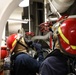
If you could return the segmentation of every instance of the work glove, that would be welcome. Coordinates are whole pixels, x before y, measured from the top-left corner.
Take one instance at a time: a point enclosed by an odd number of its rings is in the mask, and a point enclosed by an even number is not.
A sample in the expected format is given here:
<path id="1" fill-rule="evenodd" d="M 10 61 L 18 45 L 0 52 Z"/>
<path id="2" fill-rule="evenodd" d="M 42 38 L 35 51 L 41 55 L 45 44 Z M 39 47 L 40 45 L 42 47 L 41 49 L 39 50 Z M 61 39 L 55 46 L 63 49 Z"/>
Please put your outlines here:
<path id="1" fill-rule="evenodd" d="M 42 52 L 42 45 L 39 43 L 34 43 L 32 44 L 33 50 L 34 48 L 37 52 L 38 53 Z"/>
<path id="2" fill-rule="evenodd" d="M 35 49 L 37 53 L 37 54 L 34 55 L 34 58 L 37 59 L 38 57 L 38 60 L 42 62 L 44 59 L 43 55 L 42 46 L 40 43 L 33 43 L 32 45 Z"/>
<path id="3" fill-rule="evenodd" d="M 27 40 L 26 43 L 28 46 L 29 47 L 31 47 L 32 43 L 32 41 L 31 40 Z"/>

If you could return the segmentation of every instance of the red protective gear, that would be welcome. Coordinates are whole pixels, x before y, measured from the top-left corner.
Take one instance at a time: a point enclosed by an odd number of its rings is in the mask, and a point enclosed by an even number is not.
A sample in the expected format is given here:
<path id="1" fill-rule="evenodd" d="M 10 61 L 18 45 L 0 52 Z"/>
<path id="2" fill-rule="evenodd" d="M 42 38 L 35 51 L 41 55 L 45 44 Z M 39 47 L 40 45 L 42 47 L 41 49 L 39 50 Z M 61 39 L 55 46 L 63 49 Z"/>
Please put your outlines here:
<path id="1" fill-rule="evenodd" d="M 53 45 L 53 40 L 51 35 L 50 37 L 50 49 L 52 49 Z"/>
<path id="2" fill-rule="evenodd" d="M 17 42 L 16 38 L 17 40 L 17 34 L 13 34 L 9 36 L 6 41 L 7 46 L 10 50 L 12 52 Z"/>
<path id="3" fill-rule="evenodd" d="M 0 54 L 2 60 L 3 59 L 7 56 L 8 56 L 8 51 L 5 49 L 8 48 L 4 46 L 3 48 L 2 46 L 0 52 L 1 56 Z"/>
<path id="4" fill-rule="evenodd" d="M 30 36 L 34 37 L 33 36 L 35 35 L 34 32 L 26 32 L 25 35 Z"/>
<path id="5" fill-rule="evenodd" d="M 0 75 L 4 75 L 4 71 L 2 71 L 4 70 L 0 71 Z"/>
<path id="6" fill-rule="evenodd" d="M 69 18 L 67 19 L 62 23 L 58 29 L 59 35 L 58 34 L 60 44 L 62 49 L 63 49 L 63 51 L 70 55 L 75 56 L 76 56 L 76 18 Z"/>
<path id="7" fill-rule="evenodd" d="M 48 29 L 52 27 L 52 23 L 50 22 L 45 22 L 47 23 L 42 23 L 39 25 L 41 33 L 42 32 L 45 32 L 50 30 Z"/>

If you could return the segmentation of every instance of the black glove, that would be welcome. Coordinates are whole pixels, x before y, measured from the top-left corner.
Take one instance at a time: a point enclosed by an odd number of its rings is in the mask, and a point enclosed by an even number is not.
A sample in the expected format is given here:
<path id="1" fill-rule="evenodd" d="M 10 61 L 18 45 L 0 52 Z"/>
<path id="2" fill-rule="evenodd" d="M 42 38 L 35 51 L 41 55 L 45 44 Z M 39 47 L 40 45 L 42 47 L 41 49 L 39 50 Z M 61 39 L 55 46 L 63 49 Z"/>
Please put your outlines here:
<path id="1" fill-rule="evenodd" d="M 42 45 L 39 43 L 33 43 L 32 46 L 36 49 L 37 53 L 38 53 L 42 52 Z"/>
<path id="2" fill-rule="evenodd" d="M 26 39 L 24 39 L 26 44 L 27 44 L 28 47 L 32 47 L 31 46 L 33 42 L 30 40 Z"/>
<path id="3" fill-rule="evenodd" d="M 34 57 L 35 59 L 40 58 L 38 60 L 42 62 L 44 59 L 43 55 L 42 46 L 40 43 L 33 43 L 32 46 L 36 49 L 37 53 Z"/>

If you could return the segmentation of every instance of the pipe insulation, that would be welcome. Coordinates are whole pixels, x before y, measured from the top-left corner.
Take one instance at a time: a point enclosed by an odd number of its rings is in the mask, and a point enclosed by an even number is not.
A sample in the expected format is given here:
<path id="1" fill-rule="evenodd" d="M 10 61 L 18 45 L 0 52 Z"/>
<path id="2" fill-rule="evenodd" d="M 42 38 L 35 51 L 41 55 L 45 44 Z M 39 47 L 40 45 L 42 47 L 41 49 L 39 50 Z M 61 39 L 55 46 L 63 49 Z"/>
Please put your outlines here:
<path id="1" fill-rule="evenodd" d="M 73 4 L 75 0 L 52 0 L 52 3 L 59 13 L 63 13 L 64 12 Z M 52 6 L 51 5 L 51 9 L 52 13 L 56 13 Z"/>
<path id="2" fill-rule="evenodd" d="M 72 0 L 58 0 L 61 2 L 70 2 Z"/>
<path id="3" fill-rule="evenodd" d="M 57 21 L 59 18 L 56 17 L 54 18 L 49 17 L 49 21 Z M 69 18 L 76 18 L 76 15 L 71 15 L 69 16 L 67 17 Z"/>
<path id="4" fill-rule="evenodd" d="M 52 32 L 48 32 L 46 35 L 42 36 L 35 36 L 30 39 L 33 41 L 37 39 L 40 39 L 45 40 L 50 38 L 51 35 L 52 37 Z"/>
<path id="5" fill-rule="evenodd" d="M 59 12 L 57 10 L 53 4 L 50 0 L 48 0 L 50 4 L 50 9 L 52 7 L 56 15 L 60 18 L 61 16 Z"/>

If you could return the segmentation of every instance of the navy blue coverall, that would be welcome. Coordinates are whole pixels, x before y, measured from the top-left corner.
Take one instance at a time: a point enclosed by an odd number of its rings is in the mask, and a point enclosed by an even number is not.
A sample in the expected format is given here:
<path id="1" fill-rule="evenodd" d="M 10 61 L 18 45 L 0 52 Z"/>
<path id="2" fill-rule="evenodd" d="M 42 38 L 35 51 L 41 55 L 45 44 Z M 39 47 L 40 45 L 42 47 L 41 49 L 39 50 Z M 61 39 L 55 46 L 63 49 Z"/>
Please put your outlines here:
<path id="1" fill-rule="evenodd" d="M 42 53 L 38 54 L 39 58 L 38 56 L 39 60 L 40 61 L 38 61 L 26 53 L 20 53 L 17 55 L 13 55 L 11 58 L 12 63 L 13 61 L 11 68 L 10 75 L 37 75 L 35 74 L 40 71 L 39 70 L 40 65 L 44 58 L 43 57 Z"/>
<path id="2" fill-rule="evenodd" d="M 68 59 L 65 55 L 60 52 L 60 50 L 54 50 L 54 51 L 50 53 L 46 59 L 42 62 L 40 69 L 40 75 L 67 75 L 68 71 L 67 61 Z"/>

